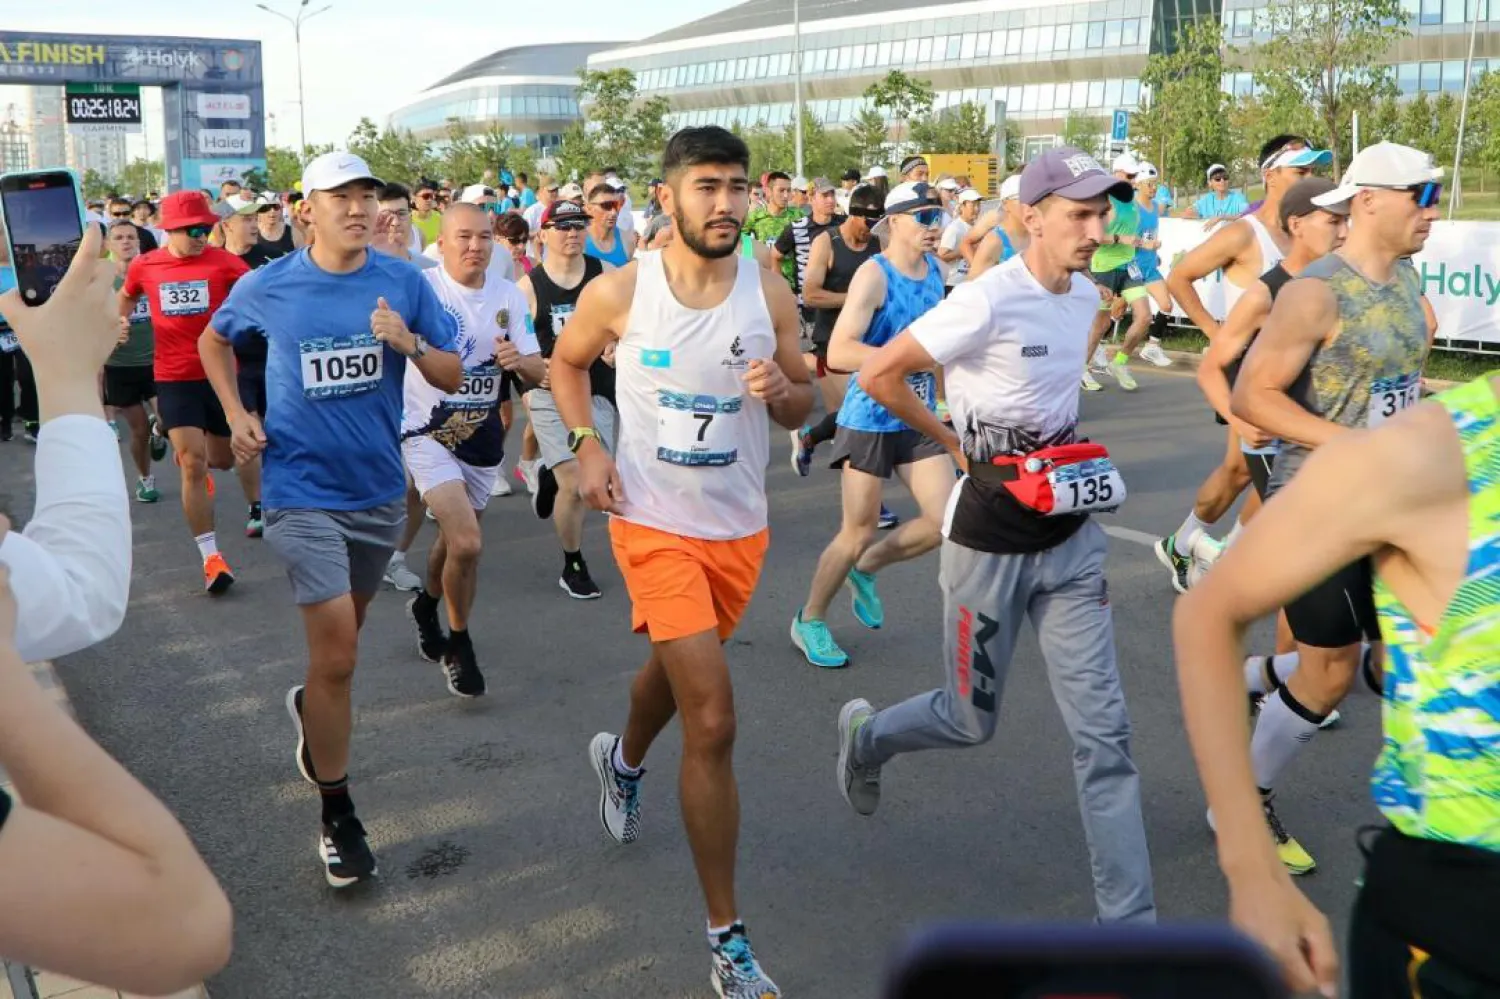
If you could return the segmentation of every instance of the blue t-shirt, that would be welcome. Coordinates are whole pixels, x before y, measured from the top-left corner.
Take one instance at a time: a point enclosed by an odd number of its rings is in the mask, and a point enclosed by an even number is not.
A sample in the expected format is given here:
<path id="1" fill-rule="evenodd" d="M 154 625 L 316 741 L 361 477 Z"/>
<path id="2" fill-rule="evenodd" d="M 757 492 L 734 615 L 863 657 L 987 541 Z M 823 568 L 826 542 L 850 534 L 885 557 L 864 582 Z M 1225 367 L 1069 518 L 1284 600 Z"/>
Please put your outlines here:
<path id="1" fill-rule="evenodd" d="M 1159 186 L 1154 196 L 1154 204 L 1158 214 L 1165 213 L 1175 206 L 1175 199 L 1170 191 L 1165 185 Z"/>
<path id="2" fill-rule="evenodd" d="M 875 312 L 861 342 L 876 347 L 884 345 L 944 299 L 944 284 L 940 265 L 936 257 L 927 254 L 928 273 L 923 279 L 912 279 L 899 272 L 882 253 L 873 258 L 885 273 L 886 293 L 884 303 Z M 836 419 L 837 425 L 858 431 L 890 433 L 910 428 L 862 390 L 857 376 L 849 379 L 845 397 Z M 931 372 L 917 372 L 907 376 L 908 381 L 930 411 L 935 409 L 935 378 Z"/>
<path id="3" fill-rule="evenodd" d="M 1159 212 L 1152 207 L 1146 207 L 1137 200 L 1136 204 L 1140 220 L 1137 236 L 1142 240 L 1159 238 Z M 1143 274 L 1148 275 L 1157 271 L 1159 266 L 1158 250 L 1137 247 L 1134 263 Z"/>
<path id="4" fill-rule="evenodd" d="M 269 509 L 365 510 L 401 499 L 405 493 L 405 476 L 399 445 L 406 357 L 375 339 L 370 318 L 382 296 L 412 331 L 438 350 L 453 350 L 457 327 L 417 268 L 393 256 L 369 251 L 361 268 L 349 274 L 331 274 L 315 265 L 306 249 L 282 257 L 242 277 L 212 319 L 211 327 L 238 347 L 257 335 L 267 340 L 265 430 L 268 442 L 263 457 L 263 504 Z"/>
<path id="5" fill-rule="evenodd" d="M 1243 193 L 1238 190 L 1231 190 L 1222 199 L 1212 192 L 1201 195 L 1193 205 L 1200 219 L 1226 216 L 1235 218 L 1245 213 L 1250 207 Z"/>
<path id="6" fill-rule="evenodd" d="M 521 190 L 520 203 L 522 210 L 529 208 L 537 203 L 537 198 L 534 192 L 529 187 Z"/>

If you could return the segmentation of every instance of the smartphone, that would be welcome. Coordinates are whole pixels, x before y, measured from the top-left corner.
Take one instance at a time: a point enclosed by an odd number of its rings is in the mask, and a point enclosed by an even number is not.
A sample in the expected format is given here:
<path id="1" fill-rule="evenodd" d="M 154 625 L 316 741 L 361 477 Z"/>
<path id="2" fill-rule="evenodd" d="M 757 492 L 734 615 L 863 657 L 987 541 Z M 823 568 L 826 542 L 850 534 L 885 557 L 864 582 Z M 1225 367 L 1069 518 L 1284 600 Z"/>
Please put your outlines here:
<path id="1" fill-rule="evenodd" d="M 38 307 L 48 301 L 76 255 L 84 230 L 86 216 L 77 176 L 70 170 L 55 168 L 43 170 L 0 174 L 0 214 L 5 221 L 12 269 L 23 304 Z"/>
<path id="2" fill-rule="evenodd" d="M 1027 924 L 1017 925 L 962 924 L 936 927 L 916 934 L 900 954 L 887 981 L 884 999 L 1205 999 L 1287 999 L 1286 987 L 1276 967 L 1262 949 L 1227 925 L 1112 926 Z"/>

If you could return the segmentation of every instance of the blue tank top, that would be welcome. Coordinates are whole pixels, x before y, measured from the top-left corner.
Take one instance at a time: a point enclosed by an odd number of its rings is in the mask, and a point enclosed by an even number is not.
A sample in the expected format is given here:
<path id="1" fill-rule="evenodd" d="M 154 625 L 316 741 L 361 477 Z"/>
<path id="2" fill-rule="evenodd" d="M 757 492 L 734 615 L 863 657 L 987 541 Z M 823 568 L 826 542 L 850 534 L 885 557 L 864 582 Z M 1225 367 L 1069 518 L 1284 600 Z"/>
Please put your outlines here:
<path id="1" fill-rule="evenodd" d="M 611 264 L 617 268 L 623 267 L 628 261 L 622 230 L 617 226 L 614 232 L 614 249 L 607 253 L 601 250 L 593 241 L 591 233 L 586 233 L 586 238 L 584 254 Z"/>
<path id="2" fill-rule="evenodd" d="M 885 302 L 874 314 L 861 342 L 871 346 L 882 346 L 943 300 L 944 287 L 941 269 L 935 256 L 926 255 L 927 273 L 923 279 L 912 279 L 899 272 L 882 253 L 873 258 L 883 270 L 887 286 Z M 845 397 L 837 417 L 837 425 L 853 430 L 881 433 L 898 432 L 909 428 L 866 394 L 856 377 L 849 380 Z M 935 378 L 931 372 L 919 372 L 908 376 L 908 381 L 930 410 L 935 408 Z"/>
<path id="3" fill-rule="evenodd" d="M 1150 207 L 1142 206 L 1137 200 L 1135 204 L 1139 215 L 1138 237 L 1143 240 L 1158 238 L 1160 213 L 1154 205 Z M 1158 251 L 1137 248 L 1134 262 L 1144 272 L 1148 273 L 1159 266 Z"/>
<path id="4" fill-rule="evenodd" d="M 995 231 L 997 232 L 1001 243 L 1001 252 L 1000 261 L 1003 262 L 1015 255 L 1015 249 L 1004 229 L 997 227 Z"/>

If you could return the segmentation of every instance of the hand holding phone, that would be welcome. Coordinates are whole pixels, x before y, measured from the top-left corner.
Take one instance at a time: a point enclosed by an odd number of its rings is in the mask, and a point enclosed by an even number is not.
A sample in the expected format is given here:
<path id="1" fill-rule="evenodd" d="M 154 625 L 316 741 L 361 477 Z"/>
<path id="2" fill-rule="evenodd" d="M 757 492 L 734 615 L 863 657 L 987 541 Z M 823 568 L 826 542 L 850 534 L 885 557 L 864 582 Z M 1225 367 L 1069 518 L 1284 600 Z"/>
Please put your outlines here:
<path id="1" fill-rule="evenodd" d="M 6 225 L 11 263 L 23 304 L 39 308 L 48 301 L 66 273 L 83 236 L 85 215 L 76 177 L 68 170 L 53 169 L 10 173 L 0 176 L 0 210 Z"/>

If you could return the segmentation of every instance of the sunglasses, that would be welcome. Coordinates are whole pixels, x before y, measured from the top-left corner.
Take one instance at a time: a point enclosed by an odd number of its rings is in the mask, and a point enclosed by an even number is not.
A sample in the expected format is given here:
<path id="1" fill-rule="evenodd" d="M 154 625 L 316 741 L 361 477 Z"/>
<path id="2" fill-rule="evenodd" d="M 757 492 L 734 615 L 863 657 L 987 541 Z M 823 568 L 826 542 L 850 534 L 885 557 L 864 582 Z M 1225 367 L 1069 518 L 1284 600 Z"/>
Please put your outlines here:
<path id="1" fill-rule="evenodd" d="M 920 225 L 929 229 L 937 225 L 944 219 L 944 212 L 939 208 L 924 208 L 912 212 L 902 213 L 915 220 Z"/>
<path id="2" fill-rule="evenodd" d="M 435 197 L 434 192 L 417 192 L 415 196 L 418 200 L 429 200 Z"/>
<path id="3" fill-rule="evenodd" d="M 596 207 L 603 211 L 619 211 L 623 206 L 623 200 L 601 200 L 591 203 Z"/>
<path id="4" fill-rule="evenodd" d="M 863 209 L 851 208 L 849 212 L 850 215 L 861 218 L 869 222 L 873 223 L 878 221 L 884 217 L 884 211 L 875 208 Z"/>
<path id="5" fill-rule="evenodd" d="M 199 239 L 207 238 L 212 233 L 212 226 L 202 225 L 189 226 L 183 230 L 190 238 Z"/>
<path id="6" fill-rule="evenodd" d="M 1227 180 L 1227 175 L 1222 173 L 1215 173 L 1209 177 L 1210 182 L 1217 182 Z"/>
<path id="7" fill-rule="evenodd" d="M 513 246 L 524 245 L 527 241 L 525 237 L 504 237 L 503 241 Z"/>
<path id="8" fill-rule="evenodd" d="M 580 232 L 586 230 L 589 224 L 586 221 L 578 219 L 574 219 L 552 223 L 545 227 L 563 232 Z"/>
<path id="9" fill-rule="evenodd" d="M 1414 185 L 1405 189 L 1413 198 L 1418 207 L 1422 209 L 1436 208 L 1440 203 L 1443 189 L 1442 183 L 1428 182 L 1420 185 Z"/>

